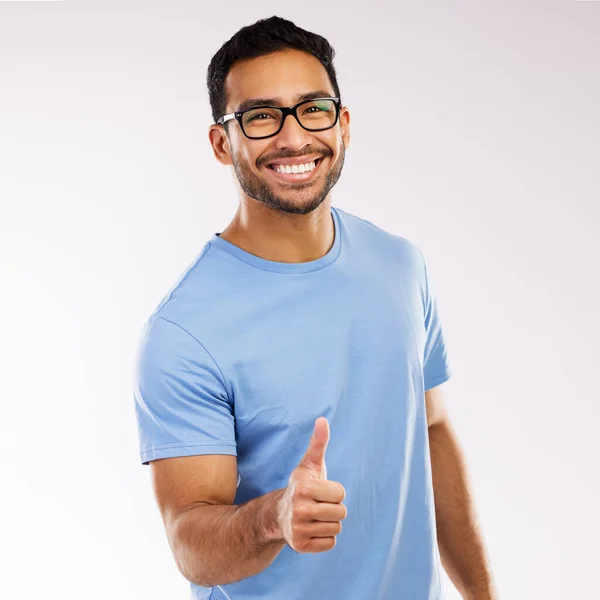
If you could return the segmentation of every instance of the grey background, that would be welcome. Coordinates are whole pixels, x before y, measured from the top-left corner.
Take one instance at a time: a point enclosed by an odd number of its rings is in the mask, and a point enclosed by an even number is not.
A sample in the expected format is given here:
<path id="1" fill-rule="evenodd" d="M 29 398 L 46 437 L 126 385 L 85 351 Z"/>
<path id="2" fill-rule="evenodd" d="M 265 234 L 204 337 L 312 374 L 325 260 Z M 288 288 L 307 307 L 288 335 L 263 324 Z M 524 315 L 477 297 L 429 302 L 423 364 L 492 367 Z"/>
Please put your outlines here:
<path id="1" fill-rule="evenodd" d="M 215 161 L 206 136 L 210 117 L 204 76 L 211 56 L 238 28 L 275 13 L 327 37 L 334 47 L 343 102 L 351 108 L 351 140 L 342 177 L 333 191 L 333 204 L 417 243 L 425 252 L 441 313 L 455 376 L 445 385 L 447 405 L 465 451 L 482 526 L 503 600 L 588 598 L 595 594 L 600 495 L 598 479 L 599 263 L 600 3 L 591 2 L 378 2 L 282 4 L 278 2 L 92 1 L 0 2 L 0 315 L 0 376 L 1 561 L 0 595 L 14 600 L 37 597 L 92 600 L 110 597 L 138 599 L 188 598 L 188 585 L 175 568 L 151 492 L 148 468 L 139 465 L 131 385 L 133 354 L 141 324 L 212 233 L 221 231 L 233 216 L 238 202 L 230 171 Z M 459 597 L 445 578 L 448 600 Z"/>

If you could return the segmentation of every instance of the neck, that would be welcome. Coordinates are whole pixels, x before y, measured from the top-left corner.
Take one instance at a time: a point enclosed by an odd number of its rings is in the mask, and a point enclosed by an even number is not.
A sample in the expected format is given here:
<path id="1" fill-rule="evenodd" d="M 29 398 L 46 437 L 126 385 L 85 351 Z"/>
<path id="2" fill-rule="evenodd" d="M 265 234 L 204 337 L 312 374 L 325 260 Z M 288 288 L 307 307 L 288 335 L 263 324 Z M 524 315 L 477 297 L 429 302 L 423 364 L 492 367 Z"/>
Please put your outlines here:
<path id="1" fill-rule="evenodd" d="M 241 203 L 232 221 L 220 235 L 220 237 L 250 253 L 266 260 L 288 263 L 299 263 L 317 260 L 326 254 L 334 244 L 335 232 L 330 200 L 326 199 L 318 208 L 308 214 L 298 214 L 279 211 L 253 200 L 251 204 Z"/>

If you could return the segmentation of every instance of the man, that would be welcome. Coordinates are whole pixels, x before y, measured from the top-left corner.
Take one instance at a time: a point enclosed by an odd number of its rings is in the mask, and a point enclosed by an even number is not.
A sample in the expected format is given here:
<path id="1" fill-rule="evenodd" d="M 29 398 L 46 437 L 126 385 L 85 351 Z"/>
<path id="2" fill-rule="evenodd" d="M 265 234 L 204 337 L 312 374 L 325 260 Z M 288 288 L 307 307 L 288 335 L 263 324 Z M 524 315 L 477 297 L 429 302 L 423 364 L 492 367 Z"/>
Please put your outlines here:
<path id="1" fill-rule="evenodd" d="M 137 358 L 135 394 L 142 464 L 151 464 L 154 490 L 177 567 L 191 583 L 194 599 L 361 600 L 440 600 L 440 562 L 465 599 L 497 599 L 468 487 L 463 459 L 444 408 L 440 387 L 451 375 L 437 306 L 422 254 L 415 244 L 331 205 L 331 190 L 340 176 L 350 139 L 348 108 L 342 105 L 333 62 L 334 51 L 325 39 L 274 16 L 239 30 L 212 58 L 207 79 L 214 122 L 208 132 L 216 160 L 234 168 L 241 203 L 226 230 L 207 241 L 195 261 L 157 307 L 144 327 Z"/>

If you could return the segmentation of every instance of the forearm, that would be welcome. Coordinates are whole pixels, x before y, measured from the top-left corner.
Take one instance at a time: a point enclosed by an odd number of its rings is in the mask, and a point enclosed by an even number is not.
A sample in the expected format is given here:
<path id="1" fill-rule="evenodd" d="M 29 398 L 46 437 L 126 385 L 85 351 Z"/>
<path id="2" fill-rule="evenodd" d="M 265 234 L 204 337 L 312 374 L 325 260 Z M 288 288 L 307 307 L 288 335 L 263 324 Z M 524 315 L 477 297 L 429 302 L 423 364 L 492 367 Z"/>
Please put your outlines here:
<path id="1" fill-rule="evenodd" d="M 174 524 L 172 533 L 169 537 L 171 546 L 178 568 L 187 580 L 206 587 L 235 582 L 261 572 L 271 564 L 285 544 L 277 525 L 277 503 L 285 489 L 279 489 L 251 500 L 241 505 L 218 505 L 204 504 L 196 506 L 181 515 Z"/>
<path id="2" fill-rule="evenodd" d="M 494 586 L 491 569 L 484 545 L 483 536 L 478 522 L 464 457 L 459 445 L 458 439 L 449 422 L 446 421 L 429 427 L 429 435 L 438 543 L 443 566 L 455 586 L 466 600 L 497 600 L 498 596 Z"/>

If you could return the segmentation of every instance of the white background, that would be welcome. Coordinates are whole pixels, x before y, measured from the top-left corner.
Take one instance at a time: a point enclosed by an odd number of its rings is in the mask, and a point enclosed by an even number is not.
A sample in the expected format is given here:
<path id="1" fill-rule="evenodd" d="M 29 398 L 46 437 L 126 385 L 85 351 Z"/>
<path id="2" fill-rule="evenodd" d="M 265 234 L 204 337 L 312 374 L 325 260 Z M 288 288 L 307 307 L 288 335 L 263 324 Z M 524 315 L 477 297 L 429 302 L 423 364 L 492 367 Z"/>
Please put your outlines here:
<path id="1" fill-rule="evenodd" d="M 207 136 L 210 114 L 204 76 L 211 57 L 240 27 L 276 13 L 326 37 L 335 48 L 342 100 L 351 109 L 351 140 L 342 177 L 333 191 L 333 204 L 415 242 L 424 250 L 438 299 L 454 376 L 445 386 L 447 406 L 466 455 L 481 522 L 502 600 L 559 600 L 596 597 L 600 493 L 598 478 L 599 270 L 600 5 L 590 2 L 393 2 L 315 3 L 162 1 L 68 1 L 4 3 L 0 5 L 0 405 L 0 520 L 0 597 L 14 600 L 39 598 L 164 600 L 189 597 L 188 585 L 175 566 L 151 490 L 149 467 L 140 466 L 131 386 L 134 351 L 143 322 L 212 234 L 224 230 L 238 204 L 231 171 L 214 160 Z M 447 600 L 460 598 L 446 578 Z"/>

